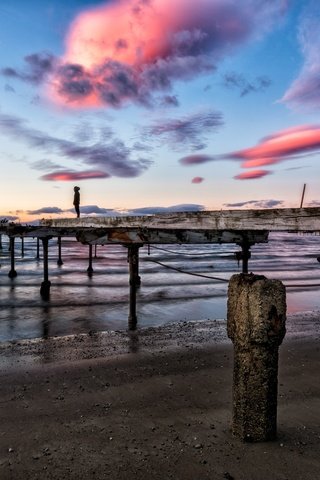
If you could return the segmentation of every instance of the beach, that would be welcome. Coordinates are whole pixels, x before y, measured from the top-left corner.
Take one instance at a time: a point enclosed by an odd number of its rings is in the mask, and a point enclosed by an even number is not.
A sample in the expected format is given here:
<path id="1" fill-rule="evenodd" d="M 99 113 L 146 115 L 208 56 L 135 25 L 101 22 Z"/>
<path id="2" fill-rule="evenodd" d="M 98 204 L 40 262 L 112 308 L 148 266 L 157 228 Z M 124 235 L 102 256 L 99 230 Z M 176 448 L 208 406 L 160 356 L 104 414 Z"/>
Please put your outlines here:
<path id="1" fill-rule="evenodd" d="M 0 479 L 114 479 L 141 478 L 191 480 L 200 478 L 239 480 L 306 480 L 319 478 L 320 460 L 320 394 L 319 373 L 320 365 L 319 346 L 320 332 L 319 311 L 288 315 L 286 337 L 280 348 L 278 404 L 278 437 L 276 441 L 259 443 L 242 443 L 231 434 L 233 347 L 223 327 L 216 321 L 183 322 L 129 332 L 123 330 L 1 343 L 0 348 L 1 363 L 0 402 L 1 429 L 0 436 Z"/>

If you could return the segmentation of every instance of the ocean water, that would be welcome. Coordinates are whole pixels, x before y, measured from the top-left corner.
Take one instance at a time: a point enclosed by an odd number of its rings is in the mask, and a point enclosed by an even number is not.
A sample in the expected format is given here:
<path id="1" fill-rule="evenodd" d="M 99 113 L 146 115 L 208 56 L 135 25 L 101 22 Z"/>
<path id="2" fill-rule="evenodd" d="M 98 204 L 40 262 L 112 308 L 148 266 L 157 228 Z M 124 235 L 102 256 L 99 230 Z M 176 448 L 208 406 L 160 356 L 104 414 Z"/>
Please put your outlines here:
<path id="1" fill-rule="evenodd" d="M 40 290 L 43 274 L 42 251 L 40 247 L 40 259 L 36 259 L 36 239 L 25 239 L 23 251 L 21 239 L 17 239 L 15 245 L 17 277 L 11 280 L 8 276 L 10 268 L 10 256 L 7 237 L 3 236 L 0 256 L 0 341 L 60 336 L 99 331 L 126 329 L 128 324 L 128 303 L 129 295 L 127 249 L 118 245 L 98 246 L 94 251 L 93 266 L 94 272 L 91 277 L 87 275 L 88 259 L 88 246 L 82 245 L 71 239 L 62 239 L 62 266 L 57 265 L 58 253 L 57 239 L 51 239 L 49 245 L 49 278 L 51 282 L 50 301 L 41 300 Z M 241 267 L 234 258 L 239 247 L 234 245 L 158 245 L 140 248 L 140 267 L 141 285 L 137 292 L 137 306 L 138 328 L 162 325 L 167 323 L 211 319 L 220 319 L 224 321 L 226 317 L 228 280 L 235 273 L 241 273 Z M 316 260 L 320 253 L 320 235 L 270 234 L 268 243 L 252 246 L 248 271 L 283 281 L 287 288 L 287 313 L 320 310 L 320 263 Z"/>

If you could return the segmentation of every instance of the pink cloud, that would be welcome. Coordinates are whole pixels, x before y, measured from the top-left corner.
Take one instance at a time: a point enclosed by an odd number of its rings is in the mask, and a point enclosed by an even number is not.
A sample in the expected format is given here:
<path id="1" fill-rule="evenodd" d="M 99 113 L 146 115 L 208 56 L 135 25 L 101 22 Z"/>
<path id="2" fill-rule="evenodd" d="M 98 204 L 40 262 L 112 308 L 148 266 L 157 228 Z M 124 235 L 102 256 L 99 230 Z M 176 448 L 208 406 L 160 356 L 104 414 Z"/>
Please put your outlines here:
<path id="1" fill-rule="evenodd" d="M 253 170 L 245 172 L 242 173 L 235 176 L 234 178 L 240 180 L 256 179 L 261 178 L 267 175 L 272 173 L 272 172 L 265 170 L 261 170 Z"/>
<path id="2" fill-rule="evenodd" d="M 259 1 L 254 9 L 251 0 L 243 0 L 239 3 L 232 0 L 133 0 L 118 0 L 85 10 L 76 17 L 71 25 L 66 38 L 66 50 L 50 80 L 49 95 L 57 102 L 76 107 L 85 107 L 106 105 L 118 106 L 129 100 L 147 104 L 154 91 L 170 89 L 172 81 L 178 79 L 188 79 L 207 71 L 214 71 L 218 61 L 245 42 L 262 35 L 271 28 L 285 10 L 285 4 L 279 0 Z"/>
<path id="3" fill-rule="evenodd" d="M 305 125 L 281 131 L 264 139 L 257 145 L 253 147 L 229 154 L 231 158 L 246 160 L 243 166 L 247 168 L 251 167 L 267 165 L 279 162 L 293 157 L 294 156 L 316 151 L 320 149 L 320 126 L 312 126 Z"/>
<path id="4" fill-rule="evenodd" d="M 204 180 L 204 178 L 202 177 L 195 177 L 192 179 L 192 183 L 195 184 L 199 184 L 203 182 Z"/>
<path id="5" fill-rule="evenodd" d="M 105 172 L 97 171 L 87 171 L 77 172 L 65 170 L 60 170 L 55 172 L 54 172 L 41 176 L 41 180 L 50 181 L 77 181 L 90 179 L 107 178 L 111 176 Z"/>

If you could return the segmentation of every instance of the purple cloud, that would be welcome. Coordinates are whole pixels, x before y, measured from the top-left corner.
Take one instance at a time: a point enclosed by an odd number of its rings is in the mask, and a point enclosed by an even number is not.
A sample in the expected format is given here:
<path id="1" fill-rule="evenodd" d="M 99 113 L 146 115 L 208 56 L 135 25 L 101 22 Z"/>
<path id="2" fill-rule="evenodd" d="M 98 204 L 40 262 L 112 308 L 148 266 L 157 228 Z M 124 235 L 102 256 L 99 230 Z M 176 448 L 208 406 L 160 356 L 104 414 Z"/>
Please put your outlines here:
<path id="1" fill-rule="evenodd" d="M 3 132 L 18 138 L 34 148 L 52 153 L 58 154 L 66 159 L 75 159 L 104 173 L 106 176 L 131 177 L 135 177 L 141 175 L 151 164 L 151 160 L 140 158 L 132 158 L 132 152 L 121 140 L 113 139 L 107 144 L 103 142 L 97 142 L 90 146 L 82 145 L 76 142 L 55 137 L 38 130 L 26 126 L 24 121 L 20 118 L 8 115 L 0 114 L 0 126 Z"/>
<path id="2" fill-rule="evenodd" d="M 57 207 L 42 207 L 42 208 L 35 210 L 29 210 L 26 212 L 30 215 L 34 215 L 51 214 L 60 214 L 64 212 L 64 211 Z"/>
<path id="3" fill-rule="evenodd" d="M 187 144 L 192 150 L 199 150 L 205 148 L 206 144 L 204 143 L 208 135 L 214 132 L 224 124 L 222 114 L 219 112 L 212 111 L 203 113 L 195 114 L 183 118 L 170 120 L 163 120 L 155 122 L 152 126 L 144 128 L 143 132 L 144 138 L 157 137 L 163 142 L 164 141 L 176 149 L 181 147 L 185 149 Z"/>
<path id="4" fill-rule="evenodd" d="M 204 180 L 204 178 L 202 177 L 196 176 L 198 177 L 194 177 L 192 180 L 192 183 L 195 184 L 199 184 L 203 182 Z"/>
<path id="5" fill-rule="evenodd" d="M 197 165 L 213 161 L 216 159 L 214 156 L 212 156 L 204 154 L 194 154 L 182 158 L 179 160 L 181 164 L 186 166 L 191 165 Z"/>
<path id="6" fill-rule="evenodd" d="M 46 52 L 40 53 L 34 53 L 29 55 L 24 58 L 26 65 L 25 69 L 21 71 L 8 67 L 1 69 L 1 73 L 5 76 L 11 78 L 16 78 L 34 84 L 40 84 L 46 79 L 49 74 L 53 72 L 56 66 L 57 62 L 55 57 L 51 54 Z"/>
<path id="7" fill-rule="evenodd" d="M 160 100 L 160 106 L 165 107 L 177 107 L 179 106 L 179 102 L 177 96 L 175 95 L 164 95 Z"/>
<path id="8" fill-rule="evenodd" d="M 81 213 L 87 215 L 97 215 L 112 216 L 116 216 L 120 215 L 119 212 L 112 209 L 103 208 L 96 205 L 88 205 L 84 206 L 81 206 Z M 74 212 L 74 208 L 67 211 Z"/>
<path id="9" fill-rule="evenodd" d="M 264 92 L 271 84 L 271 80 L 267 77 L 263 76 L 257 77 L 253 81 L 249 82 L 243 75 L 238 74 L 234 72 L 230 72 L 223 75 L 223 84 L 226 88 L 231 89 L 236 89 L 240 91 L 240 96 L 243 97 L 251 93 Z"/>

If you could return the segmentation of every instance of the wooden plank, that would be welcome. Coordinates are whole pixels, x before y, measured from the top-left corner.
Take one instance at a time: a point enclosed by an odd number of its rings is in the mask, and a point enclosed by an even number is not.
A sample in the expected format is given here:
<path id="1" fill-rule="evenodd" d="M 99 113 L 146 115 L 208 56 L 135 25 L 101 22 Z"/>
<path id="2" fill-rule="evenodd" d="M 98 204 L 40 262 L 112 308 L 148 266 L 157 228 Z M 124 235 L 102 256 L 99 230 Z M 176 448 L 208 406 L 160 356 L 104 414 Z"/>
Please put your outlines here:
<path id="1" fill-rule="evenodd" d="M 232 243 L 240 244 L 247 242 L 252 244 L 257 243 L 264 243 L 268 241 L 268 231 L 248 231 L 244 232 L 238 231 L 189 230 L 185 229 L 143 229 L 132 228 L 128 229 L 112 228 L 109 229 L 97 228 L 95 229 L 80 229 L 76 236 L 77 240 L 85 244 L 99 245 L 112 244 L 130 244 L 134 243 L 139 244 L 185 244 Z"/>
<path id="2" fill-rule="evenodd" d="M 173 213 L 144 216 L 102 217 L 86 217 L 70 219 L 42 219 L 39 225 L 49 227 L 98 228 L 102 227 L 115 228 L 142 228 L 204 230 L 215 230 L 219 231 L 226 230 L 246 231 L 261 230 L 291 232 L 316 232 L 320 231 L 320 208 L 298 208 L 294 209 L 239 210 L 229 210 Z"/>

